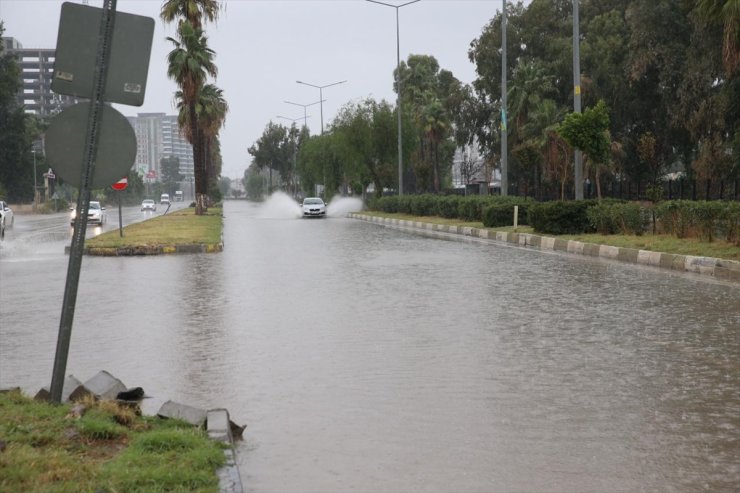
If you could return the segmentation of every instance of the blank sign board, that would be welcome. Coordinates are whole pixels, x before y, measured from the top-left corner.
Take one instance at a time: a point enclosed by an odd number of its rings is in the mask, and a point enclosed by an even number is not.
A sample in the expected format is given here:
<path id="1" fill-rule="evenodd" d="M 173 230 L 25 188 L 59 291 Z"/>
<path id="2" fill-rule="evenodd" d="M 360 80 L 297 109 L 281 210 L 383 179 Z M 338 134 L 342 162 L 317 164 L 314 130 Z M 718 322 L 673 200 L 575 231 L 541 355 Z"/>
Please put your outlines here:
<path id="1" fill-rule="evenodd" d="M 66 2 L 62 6 L 55 56 L 54 73 L 51 88 L 56 93 L 92 99 L 98 41 L 103 9 Z M 148 17 L 119 12 L 116 12 L 112 37 L 106 84 L 103 97 L 104 101 L 136 106 L 143 105 L 154 27 L 154 20 Z"/>
<path id="2" fill-rule="evenodd" d="M 87 101 L 65 109 L 52 119 L 45 137 L 46 158 L 50 166 L 67 182 L 77 187 L 81 186 L 80 180 L 85 157 L 86 130 L 91 104 Z M 136 155 L 136 139 L 134 131 L 127 119 L 118 111 L 108 106 L 102 106 L 96 164 L 93 179 L 89 186 L 94 189 L 110 186 L 126 175 L 133 165 Z"/>

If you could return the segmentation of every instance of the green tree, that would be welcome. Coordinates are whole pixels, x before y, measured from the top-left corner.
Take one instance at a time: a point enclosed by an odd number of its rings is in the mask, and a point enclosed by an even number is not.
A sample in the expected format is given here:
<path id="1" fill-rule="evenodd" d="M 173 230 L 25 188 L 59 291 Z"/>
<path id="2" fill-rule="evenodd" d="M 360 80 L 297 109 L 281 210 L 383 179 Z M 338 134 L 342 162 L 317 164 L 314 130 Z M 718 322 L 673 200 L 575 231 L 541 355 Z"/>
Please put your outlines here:
<path id="1" fill-rule="evenodd" d="M 207 39 L 199 28 L 195 28 L 189 22 L 181 22 L 178 27 L 179 41 L 172 38 L 166 38 L 176 46 L 168 55 L 168 76 L 174 80 L 180 87 L 180 95 L 182 99 L 182 105 L 187 108 L 189 127 L 184 134 L 193 146 L 196 204 L 195 212 L 198 216 L 203 214 L 207 207 L 208 180 L 205 154 L 203 128 L 199 125 L 197 115 L 197 105 L 200 100 L 200 94 L 208 75 L 216 77 L 217 69 L 213 62 L 214 52 L 207 47 Z"/>
<path id="2" fill-rule="evenodd" d="M 266 185 L 265 178 L 260 172 L 259 168 L 254 162 L 249 168 L 245 171 L 243 181 L 247 195 L 247 199 L 257 201 L 262 201 L 264 197 Z"/>
<path id="3" fill-rule="evenodd" d="M 282 125 L 276 124 L 271 121 L 266 127 L 261 137 L 248 150 L 249 154 L 253 156 L 255 165 L 261 170 L 267 167 L 269 171 L 269 176 L 268 193 L 271 194 L 274 186 L 272 171 L 277 170 L 283 178 L 290 175 L 292 168 L 292 149 L 288 140 L 288 129 Z"/>
<path id="4" fill-rule="evenodd" d="M 180 166 L 179 158 L 175 156 L 163 157 L 160 162 L 162 174 L 161 179 L 163 190 L 172 196 L 174 196 L 174 192 L 178 189 L 179 183 L 183 178 L 179 170 Z"/>
<path id="5" fill-rule="evenodd" d="M 218 14 L 221 8 L 219 0 L 164 0 L 161 9 L 160 16 L 164 22 L 170 23 L 177 19 L 188 22 L 195 28 L 201 28 L 204 19 L 213 22 L 218 19 Z"/>
<path id="6" fill-rule="evenodd" d="M 9 201 L 14 202 L 31 199 L 33 195 L 33 156 L 31 152 L 31 144 L 37 133 L 37 126 L 34 118 L 26 114 L 23 107 L 19 105 L 16 98 L 20 88 L 20 70 L 14 57 L 5 53 L 4 45 L 0 44 L 0 196 Z M 0 37 L 5 29 L 0 21 Z M 38 159 L 37 164 L 42 160 Z"/>
<path id="7" fill-rule="evenodd" d="M 725 69 L 726 75 L 730 76 L 740 68 L 740 0 L 697 0 L 696 9 L 701 17 L 706 23 L 715 24 L 721 24 L 723 28 L 722 51 L 722 57 Z"/>
<path id="8" fill-rule="evenodd" d="M 609 162 L 611 150 L 611 141 L 609 133 L 609 116 L 607 107 L 603 101 L 599 101 L 595 107 L 588 108 L 581 113 L 571 113 L 567 115 L 557 131 L 570 146 L 583 152 L 595 171 L 598 197 L 601 198 L 600 179 L 600 169 Z"/>
<path id="9" fill-rule="evenodd" d="M 220 177 L 218 181 L 218 188 L 222 196 L 224 197 L 228 196 L 229 193 L 231 189 L 231 179 L 227 177 Z"/>

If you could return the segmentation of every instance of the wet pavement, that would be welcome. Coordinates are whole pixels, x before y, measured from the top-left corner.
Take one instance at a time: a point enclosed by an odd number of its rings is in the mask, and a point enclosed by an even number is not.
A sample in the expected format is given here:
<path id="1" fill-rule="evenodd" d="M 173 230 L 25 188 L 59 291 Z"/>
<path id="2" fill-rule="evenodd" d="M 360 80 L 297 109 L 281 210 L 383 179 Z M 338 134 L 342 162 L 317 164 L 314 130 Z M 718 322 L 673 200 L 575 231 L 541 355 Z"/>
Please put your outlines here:
<path id="1" fill-rule="evenodd" d="M 237 455 L 246 492 L 321 491 L 732 491 L 740 481 L 740 362 L 740 287 L 728 283 L 602 259 L 551 254 L 501 245 L 425 238 L 342 217 L 352 202 L 333 201 L 329 219 L 297 219 L 297 206 L 282 195 L 267 204 L 225 203 L 224 253 L 130 258 L 84 258 L 68 371 L 84 379 L 105 368 L 131 386 L 141 385 L 154 398 L 145 401 L 145 412 L 170 399 L 203 407 L 227 407 L 234 421 L 248 425 Z M 18 385 L 31 394 L 50 381 L 67 264 L 63 250 L 69 239 L 27 224 L 19 215 L 14 233 L 0 245 L 0 387 Z"/>

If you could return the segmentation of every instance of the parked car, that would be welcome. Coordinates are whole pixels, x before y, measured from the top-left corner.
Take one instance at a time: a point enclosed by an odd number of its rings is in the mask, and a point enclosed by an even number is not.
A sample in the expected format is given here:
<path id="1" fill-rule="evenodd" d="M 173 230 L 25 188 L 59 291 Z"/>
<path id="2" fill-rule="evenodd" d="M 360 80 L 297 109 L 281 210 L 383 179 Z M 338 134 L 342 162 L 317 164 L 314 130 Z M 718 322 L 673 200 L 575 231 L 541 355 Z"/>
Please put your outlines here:
<path id="1" fill-rule="evenodd" d="M 4 228 L 12 228 L 14 224 L 14 215 L 12 210 L 5 201 L 0 201 L 0 219 L 4 224 Z"/>
<path id="2" fill-rule="evenodd" d="M 141 211 L 156 211 L 156 204 L 154 200 L 148 199 L 144 199 L 141 205 Z"/>
<path id="3" fill-rule="evenodd" d="M 88 216 L 88 224 L 91 224 L 101 226 L 105 223 L 107 218 L 105 208 L 101 206 L 100 202 L 96 201 L 90 201 L 89 205 Z M 72 208 L 70 216 L 70 224 L 74 226 L 77 214 L 76 209 Z"/>
<path id="4" fill-rule="evenodd" d="M 317 197 L 308 197 L 303 200 L 302 205 L 302 213 L 303 217 L 326 217 L 326 205 L 322 199 Z"/>

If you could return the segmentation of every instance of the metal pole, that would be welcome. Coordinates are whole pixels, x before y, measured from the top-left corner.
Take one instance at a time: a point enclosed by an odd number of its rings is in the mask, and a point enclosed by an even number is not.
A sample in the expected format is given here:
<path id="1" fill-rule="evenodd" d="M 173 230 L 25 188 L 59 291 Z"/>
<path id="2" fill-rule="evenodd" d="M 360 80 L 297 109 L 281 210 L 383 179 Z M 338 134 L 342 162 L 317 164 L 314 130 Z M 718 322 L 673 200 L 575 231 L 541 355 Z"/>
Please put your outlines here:
<path id="1" fill-rule="evenodd" d="M 400 37 L 399 14 L 400 8 L 420 1 L 421 0 L 413 0 L 400 5 L 394 5 L 376 0 L 366 0 L 369 2 L 395 8 L 396 12 L 397 36 L 397 66 L 396 73 L 397 95 L 397 108 L 398 120 L 397 124 L 398 166 L 399 181 L 398 192 L 399 196 L 403 194 L 403 168 L 402 145 L 402 127 L 401 104 L 401 91 L 400 68 Z"/>
<path id="2" fill-rule="evenodd" d="M 33 160 L 33 173 L 34 177 L 33 190 L 33 207 L 35 211 L 38 205 L 37 202 L 38 202 L 37 197 L 37 182 L 36 159 L 36 152 L 35 148 L 32 148 Z"/>
<path id="3" fill-rule="evenodd" d="M 508 136 L 507 113 L 507 60 L 506 17 L 506 0 L 503 0 L 502 19 L 502 61 L 501 84 L 501 156 L 501 196 L 508 196 Z"/>
<path id="4" fill-rule="evenodd" d="M 322 93 L 323 87 L 319 87 L 320 95 L 320 111 L 321 131 L 321 135 L 323 135 L 324 131 L 323 110 L 323 95 Z"/>
<path id="5" fill-rule="evenodd" d="M 397 131 L 398 135 L 397 139 L 398 155 L 398 171 L 399 181 L 398 192 L 399 196 L 403 195 L 403 168 L 402 145 L 402 127 L 401 104 L 401 89 L 400 66 L 400 38 L 399 15 L 400 8 L 396 7 L 397 40 L 397 68 L 396 72 L 397 88 Z"/>
<path id="6" fill-rule="evenodd" d="M 104 105 L 103 96 L 106 81 L 111 42 L 115 18 L 116 0 L 104 0 L 99 32 L 96 59 L 96 69 L 94 75 L 93 88 L 84 153 L 85 161 L 82 170 L 76 217 L 69 257 L 68 269 L 50 390 L 50 401 L 61 404 L 62 394 L 72 329 L 88 216 L 90 196 L 90 186 L 93 179 L 102 113 Z"/>
<path id="7" fill-rule="evenodd" d="M 581 113 L 581 97 L 579 47 L 579 0 L 573 0 L 573 69 L 574 91 L 574 113 Z M 582 152 L 576 148 L 575 153 L 574 176 L 575 200 L 583 200 L 583 185 Z"/>
<path id="8" fill-rule="evenodd" d="M 117 191 L 118 201 L 118 205 L 119 231 L 119 236 L 123 238 L 122 227 L 122 204 L 121 197 L 122 191 Z"/>
<path id="9" fill-rule="evenodd" d="M 320 102 L 321 120 L 321 133 L 323 136 L 323 92 L 322 94 L 323 88 L 329 87 L 347 82 L 345 80 L 337 82 L 320 86 L 308 83 L 301 81 L 296 81 L 297 83 L 310 86 L 319 89 L 320 93 L 320 99 L 319 104 Z"/>

